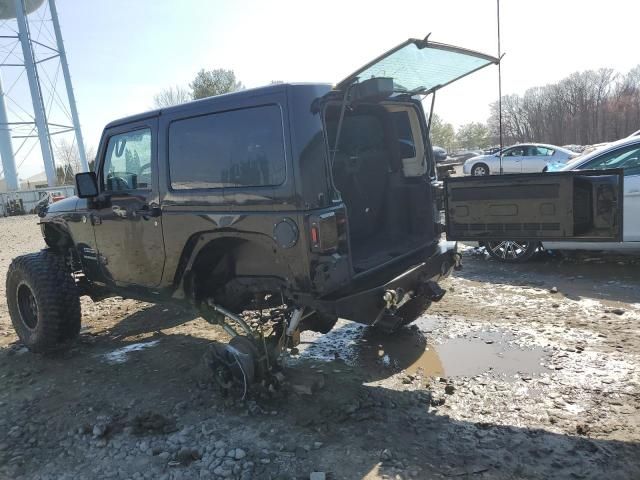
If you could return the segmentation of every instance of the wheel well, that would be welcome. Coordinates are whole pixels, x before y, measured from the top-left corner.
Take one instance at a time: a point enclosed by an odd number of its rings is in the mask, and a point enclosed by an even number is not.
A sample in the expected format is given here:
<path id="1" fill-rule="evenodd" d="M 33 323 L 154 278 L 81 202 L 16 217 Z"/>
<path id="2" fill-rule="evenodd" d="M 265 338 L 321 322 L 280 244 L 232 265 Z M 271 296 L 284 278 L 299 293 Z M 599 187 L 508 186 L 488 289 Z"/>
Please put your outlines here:
<path id="1" fill-rule="evenodd" d="M 471 168 L 471 172 L 478 166 L 484 166 L 487 170 L 489 172 L 491 171 L 488 165 L 484 162 L 477 162 L 473 164 Z"/>
<path id="2" fill-rule="evenodd" d="M 233 309 L 242 308 L 248 299 L 258 293 L 275 293 L 284 286 L 287 275 L 286 269 L 276 258 L 276 251 L 258 243 L 245 239 L 226 237 L 212 240 L 202 247 L 196 255 L 191 267 L 184 277 L 184 291 L 196 304 L 207 298 L 215 297 L 216 302 Z"/>

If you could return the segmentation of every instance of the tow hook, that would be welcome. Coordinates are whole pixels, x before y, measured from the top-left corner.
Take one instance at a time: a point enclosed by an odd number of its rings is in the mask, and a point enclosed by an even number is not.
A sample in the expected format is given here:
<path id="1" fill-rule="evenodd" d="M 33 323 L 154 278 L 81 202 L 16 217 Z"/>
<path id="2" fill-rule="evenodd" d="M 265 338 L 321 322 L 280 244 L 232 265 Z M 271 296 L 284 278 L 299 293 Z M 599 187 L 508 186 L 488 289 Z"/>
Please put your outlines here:
<path id="1" fill-rule="evenodd" d="M 403 298 L 405 293 L 403 289 L 399 289 L 395 290 L 386 290 L 382 297 L 385 302 L 387 310 L 394 310 L 398 305 Z"/>

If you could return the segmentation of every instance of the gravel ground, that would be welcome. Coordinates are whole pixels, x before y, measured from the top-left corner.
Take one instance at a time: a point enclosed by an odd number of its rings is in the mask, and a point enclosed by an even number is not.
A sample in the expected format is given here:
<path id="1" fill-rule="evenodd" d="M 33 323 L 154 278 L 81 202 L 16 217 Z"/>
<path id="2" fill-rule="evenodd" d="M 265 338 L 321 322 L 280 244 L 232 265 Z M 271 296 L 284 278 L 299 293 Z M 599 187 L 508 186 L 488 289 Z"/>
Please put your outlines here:
<path id="1" fill-rule="evenodd" d="M 67 350 L 48 356 L 33 355 L 17 342 L 4 302 L 4 275 L 12 257 L 44 247 L 33 216 L 0 220 L 0 479 L 38 478 L 291 479 L 469 478 L 478 479 L 555 478 L 640 479 L 640 340 L 637 335 L 640 316 L 640 278 L 637 259 L 544 257 L 525 265 L 507 266 L 488 259 L 473 249 L 465 249 L 464 269 L 442 284 L 449 293 L 412 326 L 389 338 L 342 320 L 329 335 L 304 334 L 299 356 L 286 358 L 289 386 L 275 396 L 253 395 L 244 401 L 219 395 L 202 360 L 209 341 L 225 337 L 202 320 L 174 308 L 112 298 L 95 304 L 83 297 L 83 327 L 80 339 Z"/>

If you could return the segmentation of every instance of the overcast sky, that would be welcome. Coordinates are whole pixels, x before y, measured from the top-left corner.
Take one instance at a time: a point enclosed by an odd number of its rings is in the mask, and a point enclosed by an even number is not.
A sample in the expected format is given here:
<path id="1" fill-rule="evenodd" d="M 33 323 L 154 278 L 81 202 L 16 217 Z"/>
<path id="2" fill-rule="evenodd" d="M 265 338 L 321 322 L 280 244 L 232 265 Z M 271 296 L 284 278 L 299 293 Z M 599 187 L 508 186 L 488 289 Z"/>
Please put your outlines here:
<path id="1" fill-rule="evenodd" d="M 97 146 L 102 127 L 112 119 L 150 109 L 154 93 L 170 85 L 187 85 L 199 69 L 227 68 L 233 70 L 246 87 L 260 86 L 273 80 L 335 83 L 369 60 L 410 37 L 423 37 L 431 31 L 431 40 L 453 44 L 493 54 L 497 53 L 495 0 L 347 1 L 286 1 L 140 0 L 115 0 L 101 1 L 56 0 L 86 145 Z M 640 2 L 611 0 L 604 2 L 569 0 L 502 0 L 503 93 L 521 93 L 529 87 L 554 82 L 575 71 L 609 66 L 624 73 L 640 62 L 637 54 Z M 471 121 L 486 121 L 489 112 L 488 105 L 497 98 L 497 68 L 492 66 L 448 87 L 438 94 L 436 113 L 456 126 Z M 24 163 L 20 173 L 23 177 L 42 170 L 39 161 Z"/>

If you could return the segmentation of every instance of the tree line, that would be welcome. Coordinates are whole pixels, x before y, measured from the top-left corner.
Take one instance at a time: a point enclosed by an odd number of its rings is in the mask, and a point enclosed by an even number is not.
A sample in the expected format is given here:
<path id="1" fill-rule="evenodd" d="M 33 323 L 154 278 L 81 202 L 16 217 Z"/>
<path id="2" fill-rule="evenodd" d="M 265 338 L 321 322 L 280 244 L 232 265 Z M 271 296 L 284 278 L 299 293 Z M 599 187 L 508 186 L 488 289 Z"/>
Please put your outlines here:
<path id="1" fill-rule="evenodd" d="M 571 144 L 588 145 L 611 141 L 625 137 L 640 128 L 640 64 L 625 74 L 617 73 L 612 68 L 604 68 L 573 73 L 559 82 L 526 90 L 522 96 L 517 94 L 502 96 L 503 130 L 504 145 L 518 142 L 535 141 L 561 145 Z M 488 123 L 492 136 L 498 139 L 498 102 L 491 104 L 491 113 Z"/>
<path id="2" fill-rule="evenodd" d="M 482 149 L 491 146 L 494 142 L 489 128 L 486 124 L 479 122 L 472 122 L 462 125 L 456 130 L 452 124 L 444 121 L 438 115 L 434 113 L 431 122 L 431 130 L 430 130 L 432 145 L 442 147 L 451 152 L 460 149 Z"/>
<path id="3" fill-rule="evenodd" d="M 528 89 L 522 94 L 504 95 L 502 100 L 503 145 L 509 145 L 521 142 L 538 142 L 559 145 L 589 145 L 616 140 L 627 136 L 640 128 L 640 64 L 626 73 L 616 73 L 612 68 L 576 72 L 555 83 Z M 499 105 L 497 101 L 490 105 L 490 117 L 486 123 L 474 122 L 463 125 L 456 130 L 453 126 L 434 114 L 431 129 L 432 143 L 448 150 L 482 148 L 499 144 Z"/>

